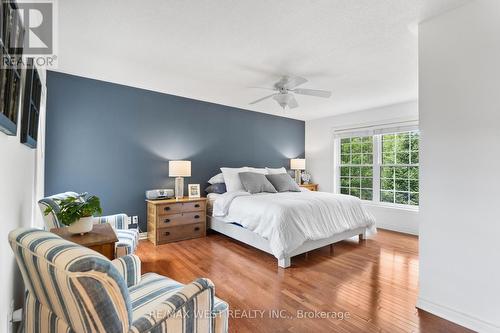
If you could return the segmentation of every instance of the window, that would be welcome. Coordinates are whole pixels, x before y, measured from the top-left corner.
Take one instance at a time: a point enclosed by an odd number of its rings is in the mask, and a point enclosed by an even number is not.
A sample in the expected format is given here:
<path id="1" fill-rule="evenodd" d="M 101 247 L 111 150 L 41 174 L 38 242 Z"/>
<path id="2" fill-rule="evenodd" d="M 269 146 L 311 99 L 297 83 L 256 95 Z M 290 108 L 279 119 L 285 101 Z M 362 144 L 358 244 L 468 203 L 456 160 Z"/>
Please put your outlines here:
<path id="1" fill-rule="evenodd" d="M 419 206 L 419 132 L 415 130 L 400 130 L 396 129 L 392 131 L 379 130 L 380 135 L 374 133 L 359 135 L 345 135 L 339 140 L 338 179 L 338 189 L 340 193 L 353 195 L 362 199 L 390 204 Z"/>
<path id="2" fill-rule="evenodd" d="M 343 194 L 349 194 L 365 200 L 372 200 L 373 196 L 373 138 L 369 136 L 364 137 L 357 137 L 345 138 L 341 140 L 340 192 Z"/>
<path id="3" fill-rule="evenodd" d="M 380 175 L 380 201 L 399 204 L 419 205 L 419 172 L 418 168 L 419 158 L 419 133 L 415 131 L 413 132 L 406 132 L 394 134 L 386 134 L 381 136 L 382 148 L 381 146 L 382 155 L 382 159 Z"/>

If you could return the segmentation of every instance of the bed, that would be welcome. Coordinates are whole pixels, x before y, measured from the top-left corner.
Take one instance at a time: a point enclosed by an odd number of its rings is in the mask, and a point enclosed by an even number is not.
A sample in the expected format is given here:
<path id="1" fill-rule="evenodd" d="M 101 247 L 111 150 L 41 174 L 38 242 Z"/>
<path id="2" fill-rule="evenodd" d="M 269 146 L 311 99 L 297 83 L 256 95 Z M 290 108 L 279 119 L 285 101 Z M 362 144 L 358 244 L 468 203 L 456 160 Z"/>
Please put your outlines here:
<path id="1" fill-rule="evenodd" d="M 228 192 L 223 194 L 209 194 L 208 199 L 208 224 L 211 229 L 273 255 L 277 258 L 279 267 L 286 268 L 290 266 L 292 257 L 324 246 L 332 245 L 337 242 L 357 236 L 362 240 L 365 236 L 376 232 L 374 218 L 362 207 L 361 200 L 352 196 L 311 191 L 304 189 L 300 192 L 268 193 L 249 194 L 243 191 Z"/>

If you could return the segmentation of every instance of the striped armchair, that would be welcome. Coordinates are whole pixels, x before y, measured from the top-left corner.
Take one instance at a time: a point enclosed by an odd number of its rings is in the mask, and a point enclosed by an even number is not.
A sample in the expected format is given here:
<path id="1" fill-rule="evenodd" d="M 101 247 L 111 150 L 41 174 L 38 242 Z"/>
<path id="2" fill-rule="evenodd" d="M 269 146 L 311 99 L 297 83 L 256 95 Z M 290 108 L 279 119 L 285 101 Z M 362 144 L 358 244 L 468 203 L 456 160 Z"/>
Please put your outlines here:
<path id="1" fill-rule="evenodd" d="M 26 289 L 26 294 L 23 315 L 23 324 L 25 333 L 92 332 L 128 332 L 132 333 L 147 332 L 207 332 L 222 333 L 228 331 L 228 304 L 214 297 L 214 286 L 209 279 L 199 279 L 186 285 L 153 273 L 141 275 L 139 258 L 134 255 L 128 255 L 111 261 L 96 252 L 65 240 L 52 233 L 37 229 L 17 229 L 9 233 L 9 241 L 22 274 Z"/>
<path id="2" fill-rule="evenodd" d="M 127 221 L 128 217 L 126 214 L 115 214 L 117 215 L 103 216 L 98 218 L 98 223 L 110 223 L 113 227 L 117 235 L 118 241 L 115 248 L 115 257 L 120 257 L 126 255 L 135 253 L 136 248 L 139 240 L 139 231 L 136 229 L 128 229 L 128 225 Z M 55 212 L 59 212 L 59 207 L 55 199 L 61 200 L 70 197 L 75 197 L 79 194 L 75 192 L 65 192 L 44 198 L 38 201 L 39 206 L 42 212 L 42 213 L 47 231 L 53 228 L 65 227 L 58 219 L 54 213 L 44 214 L 45 209 L 50 206 Z"/>

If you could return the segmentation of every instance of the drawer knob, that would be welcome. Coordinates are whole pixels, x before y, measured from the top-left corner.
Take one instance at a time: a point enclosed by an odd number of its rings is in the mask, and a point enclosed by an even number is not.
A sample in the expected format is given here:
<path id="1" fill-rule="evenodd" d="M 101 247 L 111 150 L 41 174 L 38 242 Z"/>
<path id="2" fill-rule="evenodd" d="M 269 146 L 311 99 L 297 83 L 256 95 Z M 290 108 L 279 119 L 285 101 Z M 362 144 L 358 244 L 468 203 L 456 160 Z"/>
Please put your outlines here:
<path id="1" fill-rule="evenodd" d="M 165 236 L 169 236 L 170 234 L 170 232 L 165 232 L 165 234 L 164 232 Z"/>
<path id="2" fill-rule="evenodd" d="M 199 227 L 195 227 L 194 229 L 195 231 L 199 231 L 201 229 Z"/>
<path id="3" fill-rule="evenodd" d="M 195 219 L 199 219 L 201 217 L 199 215 L 195 215 L 194 217 Z"/>
<path id="4" fill-rule="evenodd" d="M 172 221 L 170 219 L 166 219 L 165 218 L 164 223 L 168 223 Z"/>
<path id="5" fill-rule="evenodd" d="M 167 207 L 164 207 L 165 212 L 166 211 L 169 211 L 171 209 L 168 205 Z"/>
<path id="6" fill-rule="evenodd" d="M 193 207 L 198 208 L 201 206 L 199 204 L 194 204 L 196 205 Z"/>

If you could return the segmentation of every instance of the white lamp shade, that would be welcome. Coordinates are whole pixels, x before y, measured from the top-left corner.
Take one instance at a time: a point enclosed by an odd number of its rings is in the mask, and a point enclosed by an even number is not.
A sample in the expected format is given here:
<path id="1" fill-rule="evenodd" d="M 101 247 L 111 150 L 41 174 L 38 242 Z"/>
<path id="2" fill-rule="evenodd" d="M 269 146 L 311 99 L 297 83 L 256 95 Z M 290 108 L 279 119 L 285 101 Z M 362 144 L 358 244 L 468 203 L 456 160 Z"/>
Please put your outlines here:
<path id="1" fill-rule="evenodd" d="M 169 176 L 172 177 L 191 177 L 191 161 L 169 161 Z"/>
<path id="2" fill-rule="evenodd" d="M 293 170 L 305 170 L 306 168 L 306 160 L 304 159 L 291 159 L 290 162 L 290 168 Z"/>

